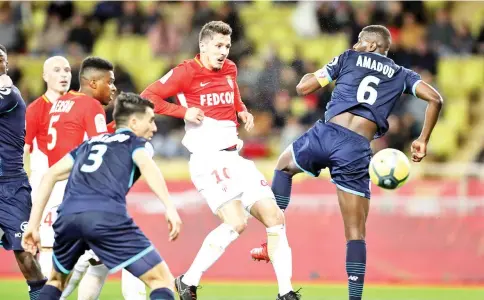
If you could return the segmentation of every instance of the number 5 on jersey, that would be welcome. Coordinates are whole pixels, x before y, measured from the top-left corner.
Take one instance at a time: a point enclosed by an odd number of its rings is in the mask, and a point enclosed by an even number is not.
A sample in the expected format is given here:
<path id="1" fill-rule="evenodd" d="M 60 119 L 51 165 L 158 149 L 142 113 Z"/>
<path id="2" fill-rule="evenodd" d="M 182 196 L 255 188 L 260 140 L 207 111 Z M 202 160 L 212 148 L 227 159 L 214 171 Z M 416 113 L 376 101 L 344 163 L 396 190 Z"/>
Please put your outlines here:
<path id="1" fill-rule="evenodd" d="M 103 144 L 100 144 L 92 146 L 91 151 L 88 157 L 87 158 L 88 161 L 93 161 L 90 164 L 86 163 L 82 165 L 80 170 L 83 172 L 89 173 L 94 172 L 100 167 L 103 161 L 103 156 L 107 150 L 107 146 Z"/>
<path id="2" fill-rule="evenodd" d="M 55 146 L 57 141 L 57 131 L 54 127 L 54 123 L 55 123 L 60 120 L 60 115 L 53 115 L 50 119 L 48 131 L 48 135 L 51 136 L 51 141 L 47 144 L 47 148 L 48 150 L 52 150 Z"/>

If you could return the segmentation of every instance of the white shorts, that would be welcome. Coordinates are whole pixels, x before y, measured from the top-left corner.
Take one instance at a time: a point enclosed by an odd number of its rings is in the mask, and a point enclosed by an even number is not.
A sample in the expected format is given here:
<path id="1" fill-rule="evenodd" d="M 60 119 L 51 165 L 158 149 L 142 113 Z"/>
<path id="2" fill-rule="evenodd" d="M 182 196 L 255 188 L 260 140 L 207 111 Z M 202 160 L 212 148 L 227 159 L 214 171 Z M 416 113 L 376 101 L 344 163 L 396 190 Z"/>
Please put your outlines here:
<path id="1" fill-rule="evenodd" d="M 39 231 L 40 232 L 41 244 L 42 247 L 52 248 L 54 243 L 54 231 L 52 225 L 56 221 L 57 217 L 57 210 L 63 199 L 67 183 L 67 179 L 56 183 L 43 213 L 42 219 Z M 34 199 L 35 197 L 34 193 L 33 195 Z"/>
<path id="2" fill-rule="evenodd" d="M 253 204 L 258 201 L 265 198 L 274 199 L 274 195 L 270 187 L 261 172 L 258 170 L 253 162 L 244 158 L 239 155 L 238 151 L 219 151 L 213 153 L 193 154 L 190 156 L 189 167 L 192 181 L 197 189 L 207 202 L 213 213 L 216 213 L 219 208 L 226 203 L 232 200 L 241 200 L 245 209 L 249 212 Z"/>

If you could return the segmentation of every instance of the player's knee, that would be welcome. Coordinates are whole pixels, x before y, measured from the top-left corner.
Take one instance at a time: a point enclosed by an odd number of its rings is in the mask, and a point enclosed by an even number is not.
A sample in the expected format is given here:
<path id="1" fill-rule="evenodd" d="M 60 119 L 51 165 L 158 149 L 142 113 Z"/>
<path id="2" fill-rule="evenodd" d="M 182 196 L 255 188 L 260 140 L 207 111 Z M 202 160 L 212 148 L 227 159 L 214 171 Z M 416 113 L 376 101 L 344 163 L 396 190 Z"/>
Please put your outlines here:
<path id="1" fill-rule="evenodd" d="M 266 214 L 262 215 L 262 222 L 267 228 L 275 226 L 284 224 L 284 215 L 282 211 L 278 208 L 274 207 L 276 208 L 269 210 Z"/>
<path id="2" fill-rule="evenodd" d="M 241 234 L 247 227 L 247 219 L 243 218 L 245 219 L 239 219 L 227 220 L 224 222 L 232 226 L 235 231 L 239 234 Z"/>
<path id="3" fill-rule="evenodd" d="M 151 290 L 161 288 L 167 288 L 174 289 L 174 283 L 175 279 L 165 262 L 162 262 L 151 269 L 139 277 Z"/>
<path id="4" fill-rule="evenodd" d="M 294 162 L 293 159 L 291 147 L 293 146 L 289 146 L 279 157 L 275 169 L 283 172 L 291 176 L 301 172 L 301 171 Z"/>

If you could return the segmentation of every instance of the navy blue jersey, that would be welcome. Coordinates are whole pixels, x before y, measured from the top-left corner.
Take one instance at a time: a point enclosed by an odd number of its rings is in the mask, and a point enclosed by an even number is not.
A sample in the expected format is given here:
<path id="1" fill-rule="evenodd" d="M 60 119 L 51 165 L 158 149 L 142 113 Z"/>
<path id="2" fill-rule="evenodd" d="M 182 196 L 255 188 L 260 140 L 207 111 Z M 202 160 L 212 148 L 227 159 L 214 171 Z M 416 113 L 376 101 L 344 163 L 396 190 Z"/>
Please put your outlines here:
<path id="1" fill-rule="evenodd" d="M 0 180 L 2 179 L 22 176 L 26 176 L 23 164 L 23 159 L 25 135 L 25 123 L 26 105 L 20 94 L 20 91 L 14 86 L 10 88 L 1 88 L 0 91 Z"/>
<path id="2" fill-rule="evenodd" d="M 400 97 L 402 93 L 411 93 L 415 95 L 415 89 L 421 78 L 417 73 L 395 64 L 393 60 L 385 56 L 374 53 L 362 52 L 348 50 L 338 56 L 315 74 L 319 79 L 326 75 L 330 82 L 336 79 L 336 84 L 332 94 L 331 100 L 328 104 L 325 116 L 326 121 L 344 112 L 348 112 L 365 118 L 376 123 L 378 128 L 375 138 L 383 136 L 388 131 L 388 124 L 387 119 L 396 102 Z"/>
<path id="3" fill-rule="evenodd" d="M 59 214 L 68 214 L 91 211 L 105 211 L 117 214 L 126 215 L 126 195 L 133 184 L 140 176 L 139 170 L 132 158 L 134 152 L 140 150 L 148 151 L 152 156 L 153 148 L 146 139 L 138 137 L 128 129 L 121 129 L 112 134 L 106 134 L 94 137 L 82 144 L 70 153 L 74 160 L 74 165 L 69 177 L 63 201 L 58 210 Z"/>

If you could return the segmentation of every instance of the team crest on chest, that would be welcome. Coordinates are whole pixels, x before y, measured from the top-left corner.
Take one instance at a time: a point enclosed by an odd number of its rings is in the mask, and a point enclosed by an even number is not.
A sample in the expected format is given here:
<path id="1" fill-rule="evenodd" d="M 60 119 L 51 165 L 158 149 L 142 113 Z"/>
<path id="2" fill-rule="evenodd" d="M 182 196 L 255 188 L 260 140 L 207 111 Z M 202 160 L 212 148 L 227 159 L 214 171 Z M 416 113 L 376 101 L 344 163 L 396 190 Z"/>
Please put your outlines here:
<path id="1" fill-rule="evenodd" d="M 226 76 L 227 81 L 229 85 L 233 90 L 234 88 L 234 83 L 232 78 L 229 74 L 229 76 Z"/>

